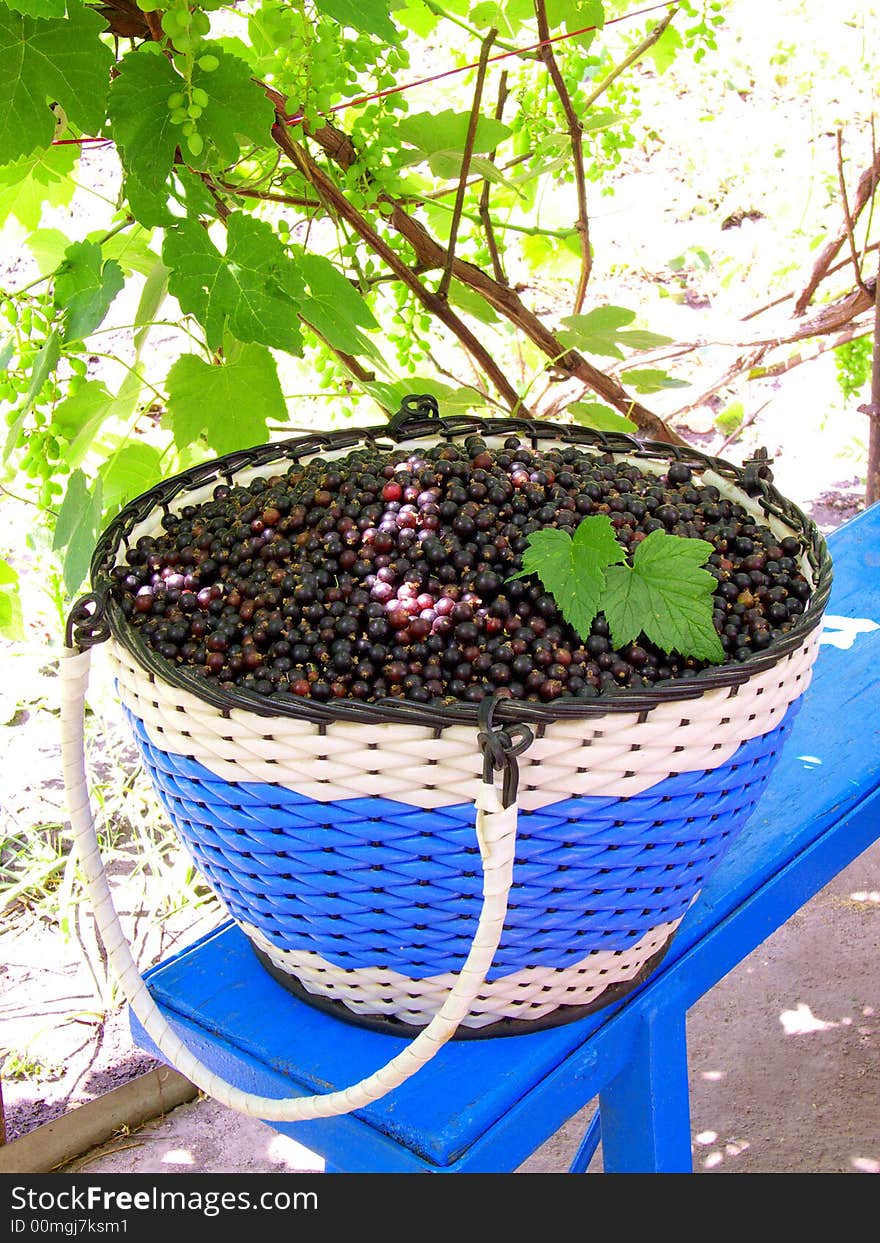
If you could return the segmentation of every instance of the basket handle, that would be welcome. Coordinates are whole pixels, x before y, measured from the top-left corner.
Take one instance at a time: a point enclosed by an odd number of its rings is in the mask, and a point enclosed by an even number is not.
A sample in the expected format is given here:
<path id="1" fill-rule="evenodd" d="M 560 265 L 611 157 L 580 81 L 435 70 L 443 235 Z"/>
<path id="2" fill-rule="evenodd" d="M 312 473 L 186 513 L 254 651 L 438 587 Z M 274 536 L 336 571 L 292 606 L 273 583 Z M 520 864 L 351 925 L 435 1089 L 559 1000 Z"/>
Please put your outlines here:
<path id="1" fill-rule="evenodd" d="M 497 790 L 493 780 L 494 763 L 488 753 L 476 800 L 476 828 L 483 868 L 483 901 L 478 925 L 466 960 L 440 1011 L 409 1045 L 379 1070 L 348 1088 L 321 1095 L 281 1099 L 251 1094 L 229 1084 L 197 1059 L 167 1022 L 140 975 L 116 912 L 102 860 L 90 804 L 84 752 L 84 712 L 91 651 L 64 646 L 60 663 L 62 763 L 70 822 L 97 925 L 111 963 L 133 1012 L 163 1057 L 202 1091 L 230 1109 L 271 1122 L 288 1122 L 335 1116 L 355 1111 L 388 1094 L 426 1064 L 452 1036 L 469 1011 L 485 981 L 502 935 L 513 870 L 517 817 L 515 785 L 507 775 L 516 768 L 510 759 L 504 764 L 505 788 L 511 802 Z"/>

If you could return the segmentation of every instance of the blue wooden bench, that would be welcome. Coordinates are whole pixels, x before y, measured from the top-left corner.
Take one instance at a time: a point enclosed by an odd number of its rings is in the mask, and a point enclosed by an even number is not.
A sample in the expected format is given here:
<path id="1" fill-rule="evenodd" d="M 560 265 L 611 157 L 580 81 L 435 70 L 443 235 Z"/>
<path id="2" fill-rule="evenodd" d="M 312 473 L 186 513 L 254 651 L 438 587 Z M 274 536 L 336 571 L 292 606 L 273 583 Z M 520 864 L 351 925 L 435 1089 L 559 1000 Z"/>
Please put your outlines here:
<path id="1" fill-rule="evenodd" d="M 276 1126 L 325 1158 L 328 1172 L 511 1172 L 596 1096 L 600 1104 L 571 1169 L 585 1170 L 600 1138 L 605 1172 L 689 1172 L 692 1168 L 685 1024 L 688 1008 L 880 835 L 880 504 L 831 535 L 835 582 L 813 682 L 794 724 L 792 735 L 751 822 L 686 916 L 662 965 L 649 981 L 624 1001 L 584 1020 L 543 1032 L 498 1039 L 450 1042 L 417 1074 L 382 1100 L 354 1115 Z M 346 1087 L 380 1066 L 407 1041 L 342 1022 L 295 999 L 258 966 L 243 935 L 230 922 L 147 973 L 151 991 L 168 1018 L 204 1062 L 240 1088 L 268 1096 L 306 1095 Z M 133 1038 L 147 1051 L 157 1052 L 132 1015 Z"/>

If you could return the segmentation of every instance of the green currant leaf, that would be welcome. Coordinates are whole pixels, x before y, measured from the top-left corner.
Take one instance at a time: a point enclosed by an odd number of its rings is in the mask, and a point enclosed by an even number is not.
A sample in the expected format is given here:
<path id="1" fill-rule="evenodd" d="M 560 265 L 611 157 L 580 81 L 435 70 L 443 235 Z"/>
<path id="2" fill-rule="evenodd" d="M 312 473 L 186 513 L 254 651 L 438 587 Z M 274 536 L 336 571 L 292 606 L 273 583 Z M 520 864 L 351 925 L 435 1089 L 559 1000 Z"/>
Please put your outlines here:
<path id="1" fill-rule="evenodd" d="M 196 123 L 197 131 L 206 144 L 198 157 L 187 152 L 187 162 L 199 169 L 218 162 L 225 166 L 235 163 L 241 152 L 240 139 L 263 146 L 270 142 L 270 132 L 275 120 L 275 109 L 262 88 L 252 79 L 250 68 L 245 61 L 225 51 L 220 44 L 205 42 L 200 48 L 200 54 L 209 53 L 215 56 L 219 63 L 210 73 L 196 65 L 192 80 L 193 87 L 204 90 L 209 101 Z"/>
<path id="2" fill-rule="evenodd" d="M 679 537 L 655 530 L 637 545 L 632 567 L 626 564 L 609 568 L 600 604 L 610 627 L 613 646 L 619 649 L 634 641 L 642 633 L 665 652 L 673 652 L 714 663 L 721 663 L 725 657 L 713 620 L 713 594 L 717 584 L 714 576 L 701 567 L 714 548 L 708 541 Z"/>
<path id="3" fill-rule="evenodd" d="M 305 289 L 298 268 L 269 224 L 239 212 L 228 216 L 226 253 L 221 255 L 200 223 L 185 219 L 166 233 L 162 258 L 170 270 L 169 289 L 184 311 L 194 314 L 205 329 L 210 349 L 220 348 L 226 328 L 241 342 L 256 342 L 297 354 L 301 352 L 301 336 L 296 315 Z"/>
<path id="4" fill-rule="evenodd" d="M 267 421 L 286 422 L 288 415 L 274 360 L 269 350 L 259 345 L 243 345 L 235 360 L 219 365 L 210 365 L 195 355 L 182 355 L 172 366 L 167 376 L 168 414 L 176 445 L 181 448 L 191 445 L 203 434 L 209 446 L 220 454 L 266 442 L 267 437 Z"/>
<path id="5" fill-rule="evenodd" d="M 297 256 L 297 266 L 308 288 L 308 295 L 300 300 L 300 314 L 332 347 L 353 355 L 376 354 L 377 348 L 364 334 L 364 330 L 375 330 L 379 327 L 369 307 L 361 295 L 330 261 L 318 255 L 309 255 L 303 252 Z"/>
<path id="6" fill-rule="evenodd" d="M 584 640 L 588 637 L 606 585 L 606 569 L 625 559 L 625 552 L 616 539 L 610 519 L 604 514 L 582 519 L 572 538 L 565 530 L 550 527 L 534 531 L 528 536 L 528 544 L 522 555 L 523 569 L 511 578 L 519 578 L 534 573 L 553 597 L 564 618 Z"/>
<path id="7" fill-rule="evenodd" d="M 390 18 L 389 11 L 392 6 L 389 0 L 315 0 L 318 12 L 337 21 L 341 27 L 348 26 L 367 34 L 375 34 L 387 42 L 397 45 L 401 40 L 400 33 Z"/>
<path id="8" fill-rule="evenodd" d="M 127 177 L 134 179 L 145 196 L 160 194 L 165 199 L 165 184 L 171 171 L 180 137 L 180 128 L 172 123 L 167 101 L 170 95 L 181 88 L 182 80 L 166 57 L 152 54 L 144 47 L 129 53 L 118 64 L 118 74 L 110 88 L 108 104 L 110 131 L 119 152 Z"/>
<path id="9" fill-rule="evenodd" d="M 104 259 L 101 246 L 94 241 L 73 242 L 65 251 L 65 258 L 55 277 L 55 306 L 63 314 L 65 343 L 83 340 L 102 323 L 113 300 L 123 287 L 125 279 L 119 263 L 112 259 Z"/>
<path id="10" fill-rule="evenodd" d="M 102 487 L 100 479 L 96 480 L 91 490 L 83 470 L 77 469 L 70 476 L 66 492 L 59 511 L 54 532 L 53 549 L 63 552 L 63 581 L 68 594 L 73 597 L 87 579 L 92 556 L 99 533 L 102 516 Z"/>
<path id="11" fill-rule="evenodd" d="M 45 205 L 58 206 L 67 205 L 72 198 L 76 186 L 70 176 L 79 158 L 79 152 L 75 146 L 58 146 L 35 151 L 30 155 L 0 167 L 0 222 L 14 215 L 26 229 L 32 231 L 38 228 Z"/>
<path id="12" fill-rule="evenodd" d="M 38 19 L 0 7 L 0 161 L 5 163 L 30 154 L 37 147 L 47 148 L 54 138 L 57 118 L 50 105 L 60 105 L 68 119 L 85 133 L 98 131 L 103 125 L 113 51 L 99 38 L 108 25 L 94 9 L 73 3 L 68 6 L 68 16 Z"/>

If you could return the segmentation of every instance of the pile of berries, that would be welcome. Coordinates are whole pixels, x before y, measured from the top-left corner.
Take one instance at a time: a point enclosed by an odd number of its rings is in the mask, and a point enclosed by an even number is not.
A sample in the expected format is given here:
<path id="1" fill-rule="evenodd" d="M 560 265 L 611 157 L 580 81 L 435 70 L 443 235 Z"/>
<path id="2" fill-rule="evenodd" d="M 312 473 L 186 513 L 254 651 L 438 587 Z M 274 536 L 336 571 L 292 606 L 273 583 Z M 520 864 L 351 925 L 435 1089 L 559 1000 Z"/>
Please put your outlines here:
<path id="1" fill-rule="evenodd" d="M 661 681 L 692 676 L 705 665 L 641 642 L 613 651 L 606 619 L 599 612 L 586 639 L 574 632 L 536 576 L 515 580 L 530 533 L 546 526 L 573 532 L 585 515 L 607 514 L 622 546 L 630 552 L 654 529 L 708 541 L 715 547 L 705 566 L 717 579 L 713 619 L 729 664 L 765 650 L 791 628 L 809 600 L 810 586 L 800 569 L 801 543 L 794 535 L 781 539 L 739 504 L 699 480 L 688 464 L 673 459 L 661 476 L 603 453 L 572 446 L 533 449 L 513 436 L 495 448 L 473 435 L 462 443 L 390 451 L 367 445 L 342 457 L 293 464 L 282 473 L 215 487 L 212 499 L 163 516 L 161 534 L 140 537 L 112 572 L 114 597 L 144 642 L 172 665 L 195 670 L 216 685 L 269 697 L 294 696 L 316 701 L 401 699 L 423 704 L 475 703 L 499 689 L 518 699 L 547 703 L 563 697 L 589 699 L 615 688 L 646 689 Z"/>

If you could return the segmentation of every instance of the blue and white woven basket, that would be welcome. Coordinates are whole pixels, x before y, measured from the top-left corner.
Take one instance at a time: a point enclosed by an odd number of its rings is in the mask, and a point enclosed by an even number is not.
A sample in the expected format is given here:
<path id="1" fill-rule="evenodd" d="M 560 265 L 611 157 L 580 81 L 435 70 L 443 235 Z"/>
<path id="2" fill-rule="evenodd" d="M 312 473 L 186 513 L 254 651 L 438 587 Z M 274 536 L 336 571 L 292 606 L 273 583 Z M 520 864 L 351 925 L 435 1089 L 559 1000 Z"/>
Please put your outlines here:
<path id="1" fill-rule="evenodd" d="M 401 1032 L 423 1029 L 440 1008 L 466 958 L 480 913 L 482 873 L 475 828 L 475 795 L 485 774 L 485 731 L 473 704 L 441 709 L 412 704 L 276 702 L 228 696 L 148 652 L 117 609 L 108 604 L 109 650 L 118 692 L 159 798 L 197 865 L 269 970 L 295 992 L 360 1024 Z M 775 491 L 766 478 L 689 451 L 518 420 L 468 421 L 464 431 L 503 438 L 515 430 L 539 442 L 587 444 L 662 472 L 678 456 L 782 535 L 797 534 L 805 549 L 801 567 L 814 585 L 811 602 L 783 643 L 742 664 L 718 667 L 675 685 L 547 706 L 509 700 L 499 703 L 493 726 L 528 742 L 518 759 L 516 849 L 503 933 L 489 974 L 458 1035 L 495 1035 L 531 1031 L 582 1016 L 627 994 L 657 966 L 693 899 L 753 812 L 809 682 L 831 578 L 827 549 L 814 525 Z M 92 567 L 95 584 L 141 535 L 158 532 L 162 513 L 171 503 L 198 504 L 220 480 L 246 482 L 273 461 L 330 459 L 369 439 L 383 446 L 387 428 L 275 444 L 206 465 L 133 503 L 104 535 Z M 416 446 L 462 433 L 462 420 L 402 428 L 394 436 Z"/>

